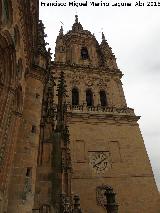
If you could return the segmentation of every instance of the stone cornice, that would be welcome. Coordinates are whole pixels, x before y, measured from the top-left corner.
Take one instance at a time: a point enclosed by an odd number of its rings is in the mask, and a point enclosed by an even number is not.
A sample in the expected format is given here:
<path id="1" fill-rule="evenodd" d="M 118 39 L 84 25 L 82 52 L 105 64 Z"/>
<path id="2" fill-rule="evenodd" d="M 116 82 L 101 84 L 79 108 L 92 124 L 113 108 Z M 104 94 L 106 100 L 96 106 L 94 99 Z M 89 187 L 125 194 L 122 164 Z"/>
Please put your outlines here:
<path id="1" fill-rule="evenodd" d="M 104 178 L 113 178 L 111 179 L 116 178 L 116 179 L 121 178 L 143 178 L 141 177 L 146 178 L 153 178 L 153 174 L 152 173 L 148 173 L 142 174 L 144 173 L 140 174 L 142 173 L 136 174 L 117 174 L 119 175 L 115 174 L 109 173 L 108 174 L 104 174 L 103 177 Z M 79 175 L 79 173 L 75 174 L 73 174 L 72 178 L 75 179 L 98 179 L 99 177 L 99 175 L 94 175 L 94 176 L 89 173 L 84 175 Z"/>
<path id="2" fill-rule="evenodd" d="M 123 75 L 122 72 L 118 69 L 112 69 L 101 66 L 96 66 L 86 65 L 82 65 L 72 64 L 62 63 L 52 62 L 52 69 L 59 69 L 65 71 L 63 70 L 68 70 L 75 71 L 76 69 L 76 72 L 85 71 L 83 70 L 88 71 L 94 73 L 98 73 L 102 72 L 103 73 L 107 73 L 111 75 L 115 75 L 120 77 L 120 79 Z"/>
<path id="3" fill-rule="evenodd" d="M 121 114 L 113 114 L 115 113 L 110 114 L 106 114 L 92 113 L 80 113 L 72 112 L 68 112 L 68 121 L 69 121 L 73 118 L 79 119 L 80 122 L 80 120 L 82 121 L 86 121 L 92 119 L 97 123 L 109 121 L 113 121 L 117 123 L 126 122 L 137 122 L 140 118 L 140 116 L 124 114 L 123 115 Z"/>

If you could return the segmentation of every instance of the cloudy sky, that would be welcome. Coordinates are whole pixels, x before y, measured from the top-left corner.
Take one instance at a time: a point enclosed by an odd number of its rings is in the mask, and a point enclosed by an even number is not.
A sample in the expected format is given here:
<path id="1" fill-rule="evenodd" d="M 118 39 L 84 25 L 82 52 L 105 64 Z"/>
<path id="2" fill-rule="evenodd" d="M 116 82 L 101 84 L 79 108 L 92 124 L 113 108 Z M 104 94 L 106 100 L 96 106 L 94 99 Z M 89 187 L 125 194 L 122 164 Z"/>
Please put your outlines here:
<path id="1" fill-rule="evenodd" d="M 139 122 L 145 143 L 146 148 L 150 159 L 157 184 L 160 191 L 160 111 L 160 39 L 160 6 L 150 7 L 146 5 L 148 1 L 142 1 L 145 6 L 135 6 L 136 1 L 122 1 L 118 0 L 117 3 L 126 2 L 132 2 L 132 7 L 122 7 L 112 6 L 112 4 L 117 2 L 115 0 L 103 1 L 97 0 L 87 1 L 87 6 L 81 6 L 77 7 L 68 5 L 69 1 L 67 0 L 44 0 L 40 2 L 40 19 L 42 19 L 46 27 L 45 31 L 48 35 L 47 42 L 49 43 L 53 53 L 54 53 L 55 41 L 62 23 L 65 33 L 70 30 L 74 22 L 74 17 L 77 12 L 79 20 L 84 28 L 94 33 L 98 41 L 101 42 L 101 32 L 103 31 L 109 44 L 112 48 L 117 60 L 118 65 L 124 75 L 122 80 L 125 94 L 128 106 L 134 108 L 137 115 L 141 115 L 142 116 Z M 41 6 L 41 2 L 46 3 L 66 3 L 67 6 Z M 109 2 L 110 6 L 99 6 L 95 7 L 90 5 L 90 2 L 101 2 L 105 3 Z M 86 1 L 75 0 L 76 3 L 81 3 Z"/>

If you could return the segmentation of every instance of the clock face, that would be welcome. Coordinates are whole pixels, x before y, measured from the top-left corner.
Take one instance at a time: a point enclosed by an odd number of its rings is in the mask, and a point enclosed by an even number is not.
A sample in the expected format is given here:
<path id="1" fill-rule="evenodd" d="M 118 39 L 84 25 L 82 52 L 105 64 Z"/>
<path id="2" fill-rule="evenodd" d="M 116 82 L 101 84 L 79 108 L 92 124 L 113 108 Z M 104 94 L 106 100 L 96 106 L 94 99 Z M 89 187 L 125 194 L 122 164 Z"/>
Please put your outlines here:
<path id="1" fill-rule="evenodd" d="M 108 152 L 98 151 L 94 151 L 96 152 L 89 152 L 89 162 L 92 167 L 96 173 L 103 173 L 111 167 L 110 158 L 110 153 Z"/>

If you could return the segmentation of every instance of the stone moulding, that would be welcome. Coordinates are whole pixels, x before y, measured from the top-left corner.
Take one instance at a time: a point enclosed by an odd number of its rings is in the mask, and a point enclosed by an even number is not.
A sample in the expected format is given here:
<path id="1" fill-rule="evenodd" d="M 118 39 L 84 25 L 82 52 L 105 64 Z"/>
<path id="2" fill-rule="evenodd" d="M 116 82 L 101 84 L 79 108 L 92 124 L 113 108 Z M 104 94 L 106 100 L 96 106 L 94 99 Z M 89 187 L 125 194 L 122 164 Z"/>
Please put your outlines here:
<path id="1" fill-rule="evenodd" d="M 52 62 L 52 68 L 55 69 L 75 71 L 76 68 L 76 72 L 80 72 L 85 70 L 86 73 L 86 68 L 89 72 L 93 73 L 97 72 L 100 73 L 102 72 L 114 75 L 118 75 L 118 76 L 122 77 L 123 75 L 120 69 L 116 68 L 118 69 L 112 69 L 108 67 L 91 65 L 86 65 L 74 64 L 74 63 L 72 64 L 65 62 L 66 63 L 62 62 Z"/>

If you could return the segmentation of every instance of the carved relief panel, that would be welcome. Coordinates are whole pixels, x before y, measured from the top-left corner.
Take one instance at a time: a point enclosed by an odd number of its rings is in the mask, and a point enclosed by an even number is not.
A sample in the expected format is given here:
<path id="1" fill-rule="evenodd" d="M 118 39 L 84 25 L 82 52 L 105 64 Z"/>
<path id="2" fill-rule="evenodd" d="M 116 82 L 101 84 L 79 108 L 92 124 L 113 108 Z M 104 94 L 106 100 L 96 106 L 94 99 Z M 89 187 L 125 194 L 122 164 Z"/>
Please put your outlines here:
<path id="1" fill-rule="evenodd" d="M 87 154 L 89 154 L 89 163 L 93 171 L 97 173 L 98 174 L 102 174 L 104 173 L 111 168 L 111 161 L 110 152 L 108 151 L 91 151 Z"/>

